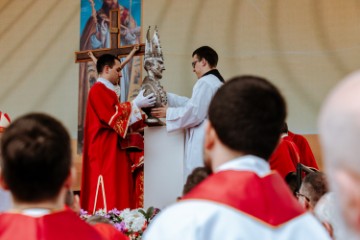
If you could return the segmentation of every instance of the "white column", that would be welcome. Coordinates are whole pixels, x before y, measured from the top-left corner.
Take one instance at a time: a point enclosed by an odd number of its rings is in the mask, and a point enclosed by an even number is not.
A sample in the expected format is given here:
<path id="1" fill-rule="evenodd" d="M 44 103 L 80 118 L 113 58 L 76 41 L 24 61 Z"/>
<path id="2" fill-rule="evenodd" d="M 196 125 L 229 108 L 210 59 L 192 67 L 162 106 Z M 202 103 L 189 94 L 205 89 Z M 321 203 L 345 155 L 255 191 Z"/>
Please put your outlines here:
<path id="1" fill-rule="evenodd" d="M 163 208 L 175 202 L 177 198 L 182 195 L 183 185 L 183 170 L 184 148 L 184 131 L 178 131 L 170 133 L 166 132 L 166 127 L 151 127 L 145 128 L 144 137 L 144 146 L 145 144 L 144 153 L 144 207 L 147 208 L 151 206 L 159 208 Z"/>

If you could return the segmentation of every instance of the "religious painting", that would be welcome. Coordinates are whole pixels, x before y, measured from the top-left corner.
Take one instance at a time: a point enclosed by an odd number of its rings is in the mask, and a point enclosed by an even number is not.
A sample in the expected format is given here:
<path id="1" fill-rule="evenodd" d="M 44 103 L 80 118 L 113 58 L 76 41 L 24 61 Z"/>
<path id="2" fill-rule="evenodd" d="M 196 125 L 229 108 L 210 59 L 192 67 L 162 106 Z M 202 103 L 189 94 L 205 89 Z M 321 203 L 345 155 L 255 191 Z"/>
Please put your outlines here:
<path id="1" fill-rule="evenodd" d="M 115 9 L 119 9 L 120 33 L 120 45 L 123 46 L 131 45 L 140 43 L 142 30 L 141 31 L 142 0 L 81 0 L 80 29 L 80 51 L 95 50 L 110 48 L 110 10 Z M 94 62 L 81 62 L 79 68 L 79 95 L 78 118 L 78 153 L 82 153 L 83 139 L 83 132 L 88 92 L 92 85 L 96 82 L 97 76 L 96 66 Z M 142 77 L 141 76 L 142 64 L 141 57 L 136 56 L 123 68 L 122 72 L 120 102 L 132 100 L 137 94 L 141 86 Z"/>

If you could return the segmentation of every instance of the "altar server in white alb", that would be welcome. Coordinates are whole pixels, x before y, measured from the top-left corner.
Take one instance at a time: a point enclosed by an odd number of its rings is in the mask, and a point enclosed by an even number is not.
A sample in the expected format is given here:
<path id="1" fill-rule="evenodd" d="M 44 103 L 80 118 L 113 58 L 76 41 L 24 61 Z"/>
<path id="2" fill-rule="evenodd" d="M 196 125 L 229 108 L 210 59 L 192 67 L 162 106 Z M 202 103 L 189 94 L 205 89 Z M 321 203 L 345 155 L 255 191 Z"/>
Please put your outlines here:
<path id="1" fill-rule="evenodd" d="M 295 198 L 282 178 L 276 171 L 271 171 L 268 161 L 280 138 L 282 127 L 286 117 L 286 105 L 282 96 L 275 86 L 263 78 L 251 76 L 242 76 L 228 81 L 217 91 L 209 107 L 209 120 L 205 127 L 205 138 L 204 145 L 205 165 L 211 168 L 214 173 L 200 183 L 175 204 L 163 210 L 149 226 L 144 235 L 144 240 L 184 240 L 234 240 L 238 239 L 245 240 L 263 239 L 270 240 L 327 240 L 331 238 L 319 221 L 310 213 L 305 211 Z"/>
<path id="2" fill-rule="evenodd" d="M 193 89 L 192 95 L 190 99 L 186 97 L 181 96 L 171 93 L 167 93 L 168 102 L 168 106 L 152 109 L 152 115 L 159 118 L 166 118 L 166 127 L 168 132 L 184 129 L 186 130 L 185 157 L 184 160 L 184 181 L 194 168 L 201 166 L 203 166 L 203 152 L 202 147 L 204 136 L 204 125 L 209 105 L 211 100 L 220 86 L 224 83 L 224 79 L 216 68 L 218 61 L 218 56 L 215 50 L 208 46 L 202 46 L 194 51 L 192 55 L 192 63 L 193 71 L 196 75 L 198 79 Z"/>

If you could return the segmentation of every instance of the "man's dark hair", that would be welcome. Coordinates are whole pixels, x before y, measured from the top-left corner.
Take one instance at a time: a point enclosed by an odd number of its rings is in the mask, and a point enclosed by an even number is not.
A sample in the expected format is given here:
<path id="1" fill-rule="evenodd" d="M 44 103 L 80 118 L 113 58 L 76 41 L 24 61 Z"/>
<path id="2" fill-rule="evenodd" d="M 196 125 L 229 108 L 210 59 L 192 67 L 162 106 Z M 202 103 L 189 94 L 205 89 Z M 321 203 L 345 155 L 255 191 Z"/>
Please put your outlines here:
<path id="1" fill-rule="evenodd" d="M 212 172 L 211 169 L 210 169 L 206 167 L 198 167 L 194 169 L 193 169 L 192 173 L 187 177 L 187 180 L 184 186 L 183 191 L 183 195 L 187 194 L 189 192 L 201 182 L 207 178 Z"/>
<path id="2" fill-rule="evenodd" d="M 324 194 L 328 192 L 328 186 L 325 173 L 319 172 L 312 172 L 305 176 L 302 183 L 301 188 L 301 193 L 308 197 L 313 208 L 315 206 L 319 200 Z"/>
<path id="3" fill-rule="evenodd" d="M 67 177 L 69 176 L 72 162 L 71 153 L 71 147 L 69 134 L 62 124 L 54 118 L 44 114 L 32 113 L 21 117 L 17 119 L 7 128 L 2 137 L 1 146 L 1 151 L 2 157 L 1 166 L 4 180 L 15 199 L 19 201 L 33 203 L 45 200 L 51 200 L 56 198 Z"/>
<path id="4" fill-rule="evenodd" d="M 278 143 L 282 127 L 286 117 L 286 104 L 284 99 L 278 89 L 266 79 L 254 76 L 239 76 L 231 79 L 222 86 L 217 92 L 211 102 L 209 109 L 209 119 L 217 134 L 222 143 L 231 149 L 236 151 L 240 151 L 246 154 L 251 154 L 262 158 L 268 160 Z"/>
<path id="5" fill-rule="evenodd" d="M 115 61 L 117 60 L 120 61 L 116 56 L 109 54 L 104 54 L 99 57 L 96 64 L 97 71 L 98 73 L 102 73 L 103 70 L 106 65 L 107 65 L 111 68 L 115 65 Z"/>
<path id="6" fill-rule="evenodd" d="M 192 55 L 193 58 L 196 54 L 197 56 L 199 61 L 200 61 L 204 58 L 212 68 L 216 67 L 218 62 L 218 55 L 215 50 L 208 46 L 202 46 L 194 51 Z"/>

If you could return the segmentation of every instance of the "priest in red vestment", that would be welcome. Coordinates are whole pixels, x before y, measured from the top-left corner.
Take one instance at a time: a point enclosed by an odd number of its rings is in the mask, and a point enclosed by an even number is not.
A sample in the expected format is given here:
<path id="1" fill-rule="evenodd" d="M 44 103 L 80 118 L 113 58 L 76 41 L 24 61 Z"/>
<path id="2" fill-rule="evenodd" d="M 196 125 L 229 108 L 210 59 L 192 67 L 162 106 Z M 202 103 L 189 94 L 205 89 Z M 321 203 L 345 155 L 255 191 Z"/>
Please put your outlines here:
<path id="1" fill-rule="evenodd" d="M 118 98 L 114 90 L 121 76 L 121 64 L 119 59 L 112 55 L 106 54 L 100 57 L 97 62 L 98 79 L 89 92 L 87 103 L 84 136 L 83 161 L 81 192 L 81 207 L 86 210 L 93 212 L 98 209 L 102 209 L 109 210 L 114 208 L 121 209 L 133 207 L 134 201 L 133 182 L 131 168 L 132 163 L 126 151 L 123 147 L 129 128 L 134 127 L 140 128 L 144 127 L 143 121 L 144 119 L 141 108 L 154 106 L 155 98 L 152 94 L 143 97 L 143 91 L 131 102 L 120 103 Z"/>
<path id="2" fill-rule="evenodd" d="M 299 151 L 297 147 L 293 142 L 288 140 L 283 137 L 282 137 L 277 147 L 272 154 L 269 160 L 269 163 L 272 170 L 276 170 L 284 179 L 290 172 L 296 173 L 297 162 L 298 163 L 300 163 L 300 158 Z"/>
<path id="3" fill-rule="evenodd" d="M 0 214 L 0 240 L 18 240 L 22 239 L 33 240 L 76 240 L 81 239 L 98 240 L 102 239 L 96 230 L 81 219 L 72 211 L 65 207 L 65 196 L 71 185 L 74 172 L 72 160 L 70 136 L 62 124 L 50 116 L 42 114 L 29 114 L 15 120 L 4 132 L 1 143 L 1 154 L 0 183 L 2 187 L 10 191 L 13 199 L 13 207 L 6 212 Z"/>
<path id="4" fill-rule="evenodd" d="M 234 239 L 251 240 L 256 239 L 279 240 L 296 240 L 309 239 L 326 240 L 330 239 L 322 225 L 315 218 L 312 214 L 304 211 L 277 172 L 271 170 L 267 161 L 276 146 L 280 136 L 280 130 L 286 116 L 285 101 L 276 87 L 264 79 L 252 76 L 243 76 L 229 80 L 217 91 L 209 107 L 209 121 L 205 128 L 204 154 L 206 166 L 211 168 L 213 173 L 184 196 L 182 200 L 160 212 L 144 233 L 144 240 L 178 240 L 182 239 L 193 240 L 226 240 Z"/>
<path id="5" fill-rule="evenodd" d="M 290 131 L 288 131 L 288 136 L 286 139 L 293 141 L 299 150 L 300 160 L 301 163 L 308 167 L 314 168 L 318 170 L 319 169 L 315 158 L 308 142 L 305 137 L 299 134 L 296 134 Z"/>

